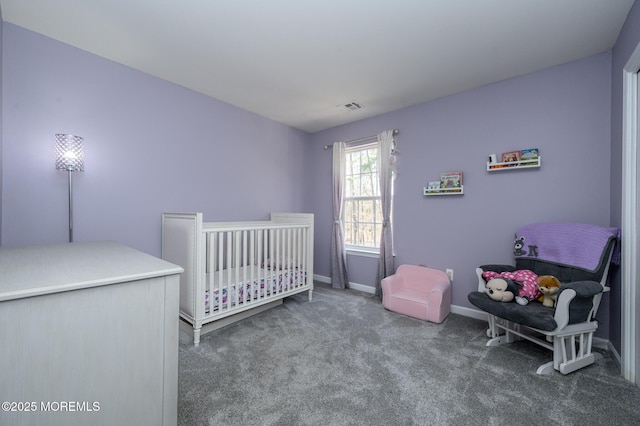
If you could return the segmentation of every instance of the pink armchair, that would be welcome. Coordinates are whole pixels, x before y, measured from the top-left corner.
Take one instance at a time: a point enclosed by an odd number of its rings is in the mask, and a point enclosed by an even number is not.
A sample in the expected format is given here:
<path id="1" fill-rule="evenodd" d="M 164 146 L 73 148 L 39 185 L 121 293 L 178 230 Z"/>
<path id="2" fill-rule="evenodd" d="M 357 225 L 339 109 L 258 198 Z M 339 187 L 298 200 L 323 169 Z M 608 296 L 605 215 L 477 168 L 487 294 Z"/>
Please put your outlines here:
<path id="1" fill-rule="evenodd" d="M 400 265 L 395 274 L 385 278 L 381 282 L 383 297 L 383 305 L 386 309 L 415 318 L 436 323 L 440 323 L 450 314 L 451 294 L 449 275 L 442 271 L 421 266 L 407 265 Z"/>

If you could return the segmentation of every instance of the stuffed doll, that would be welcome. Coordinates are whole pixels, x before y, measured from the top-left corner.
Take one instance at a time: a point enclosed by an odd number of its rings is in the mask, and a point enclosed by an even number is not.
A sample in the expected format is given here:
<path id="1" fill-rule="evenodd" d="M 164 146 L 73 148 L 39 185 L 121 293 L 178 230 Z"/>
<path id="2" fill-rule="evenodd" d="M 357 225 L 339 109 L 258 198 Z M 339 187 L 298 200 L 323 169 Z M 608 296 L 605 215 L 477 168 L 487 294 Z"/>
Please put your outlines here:
<path id="1" fill-rule="evenodd" d="M 497 301 L 506 302 L 510 302 L 514 300 L 519 291 L 518 286 L 516 283 L 509 279 L 503 278 L 495 278 L 490 280 L 486 283 L 485 288 L 486 292 L 491 299 Z"/>
<path id="2" fill-rule="evenodd" d="M 538 298 L 542 296 L 538 286 L 538 276 L 533 271 L 527 270 L 518 270 L 511 272 L 503 272 L 499 273 L 492 271 L 484 271 L 481 276 L 488 281 L 494 278 L 505 278 L 514 281 L 518 286 L 518 291 L 515 298 L 516 303 L 523 305 L 527 305 L 530 301 L 539 299 Z"/>
<path id="3" fill-rule="evenodd" d="M 549 307 L 555 307 L 557 303 L 557 298 L 561 283 L 556 277 L 548 275 L 538 277 L 538 287 L 542 295 L 542 302 L 544 306 Z"/>

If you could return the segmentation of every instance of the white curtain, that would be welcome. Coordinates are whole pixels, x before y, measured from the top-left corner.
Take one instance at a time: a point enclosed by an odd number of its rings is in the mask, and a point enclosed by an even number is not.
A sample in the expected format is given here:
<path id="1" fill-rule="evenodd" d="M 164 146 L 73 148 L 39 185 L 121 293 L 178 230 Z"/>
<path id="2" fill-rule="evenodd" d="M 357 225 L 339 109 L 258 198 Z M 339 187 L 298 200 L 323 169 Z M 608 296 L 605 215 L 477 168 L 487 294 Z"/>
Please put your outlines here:
<path id="1" fill-rule="evenodd" d="M 344 203 L 344 185 L 346 170 L 346 146 L 344 142 L 337 142 L 333 144 L 333 224 L 331 244 L 331 282 L 333 288 L 348 288 L 348 277 L 347 272 L 345 243 L 342 222 L 341 221 Z"/>
<path id="2" fill-rule="evenodd" d="M 382 297 L 381 286 L 381 280 L 386 277 L 394 273 L 393 240 L 391 218 L 391 209 L 393 189 L 393 181 L 395 177 L 395 166 L 396 162 L 395 151 L 395 146 L 392 131 L 388 130 L 377 135 L 379 152 L 378 159 L 378 169 L 380 181 L 380 190 L 382 209 L 383 226 L 381 234 L 380 245 L 380 251 L 376 284 L 376 295 Z"/>

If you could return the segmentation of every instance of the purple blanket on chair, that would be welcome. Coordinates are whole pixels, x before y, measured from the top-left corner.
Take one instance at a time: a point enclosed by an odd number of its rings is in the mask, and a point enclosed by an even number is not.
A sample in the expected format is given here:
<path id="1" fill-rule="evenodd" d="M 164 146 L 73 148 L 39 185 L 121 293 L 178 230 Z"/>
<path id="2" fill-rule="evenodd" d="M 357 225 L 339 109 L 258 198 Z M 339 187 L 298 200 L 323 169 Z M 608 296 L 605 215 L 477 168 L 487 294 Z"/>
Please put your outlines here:
<path id="1" fill-rule="evenodd" d="M 587 224 L 565 223 L 536 223 L 521 227 L 516 233 L 515 247 L 514 254 L 517 258 L 527 258 L 534 257 L 538 259 L 581 268 L 591 271 L 598 269 L 604 251 L 611 238 L 620 238 L 620 232 L 619 228 L 608 228 Z M 615 250 L 612 262 L 618 264 L 619 260 L 618 250 Z"/>

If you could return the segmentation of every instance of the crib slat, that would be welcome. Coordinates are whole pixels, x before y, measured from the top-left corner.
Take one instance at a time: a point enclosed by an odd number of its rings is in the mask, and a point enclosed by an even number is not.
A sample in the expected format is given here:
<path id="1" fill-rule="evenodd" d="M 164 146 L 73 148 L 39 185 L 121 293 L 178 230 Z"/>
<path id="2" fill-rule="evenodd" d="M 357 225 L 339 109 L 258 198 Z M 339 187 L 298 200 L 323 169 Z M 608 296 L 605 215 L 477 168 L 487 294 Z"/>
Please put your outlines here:
<path id="1" fill-rule="evenodd" d="M 263 266 L 260 271 L 261 271 L 261 288 L 264 284 L 264 292 L 265 298 L 269 290 L 268 283 L 267 275 L 268 263 L 268 230 L 264 229 L 261 231 L 263 252 L 259 259 L 263 262 Z"/>
<path id="2" fill-rule="evenodd" d="M 249 294 L 246 294 L 247 288 L 246 284 L 247 282 L 247 267 L 246 269 L 247 261 L 247 231 L 241 231 L 241 242 L 242 240 L 241 248 L 239 248 L 239 253 L 241 250 L 242 256 L 242 260 L 241 265 L 237 266 L 242 269 L 242 281 L 239 286 L 243 291 L 241 301 L 243 303 L 249 300 Z"/>
<path id="3" fill-rule="evenodd" d="M 264 230 L 258 230 L 257 233 L 256 248 L 257 246 L 256 261 L 257 271 L 258 293 L 258 299 L 261 299 L 262 297 L 263 262 L 262 245 L 263 238 L 263 234 Z"/>
<path id="4" fill-rule="evenodd" d="M 282 260 L 281 249 L 281 242 L 282 230 L 280 229 L 275 230 L 276 235 L 276 239 L 275 243 L 276 247 L 275 259 L 275 267 L 272 273 L 274 278 L 276 289 L 276 294 L 280 292 L 282 288 L 281 286 L 281 282 L 280 278 L 282 265 L 281 264 Z"/>
<path id="5" fill-rule="evenodd" d="M 297 255 L 298 243 L 297 245 L 298 237 L 298 229 L 292 229 L 291 232 L 292 236 L 291 245 L 291 257 L 289 277 L 288 282 L 289 280 L 291 288 L 296 288 L 298 283 L 296 279 L 297 271 Z"/>
<path id="6" fill-rule="evenodd" d="M 223 283 L 224 277 L 223 273 L 224 269 L 224 249 L 225 233 L 221 231 L 218 235 L 218 266 L 218 278 L 216 288 L 218 292 L 219 301 L 218 302 L 218 309 L 219 311 L 223 309 L 224 298 L 223 297 Z"/>
<path id="7" fill-rule="evenodd" d="M 229 232 L 227 244 L 228 248 L 227 268 L 228 274 L 228 278 L 226 283 L 229 303 L 227 308 L 230 308 L 237 303 L 237 293 L 234 287 L 234 277 L 235 273 L 234 266 L 235 259 L 234 254 L 234 236 L 235 232 Z"/>
<path id="8" fill-rule="evenodd" d="M 273 256 L 276 255 L 274 246 L 276 237 L 276 230 L 270 230 L 269 246 L 270 246 L 269 252 L 270 258 L 269 279 L 269 286 L 273 294 L 277 292 L 277 287 L 274 286 L 273 282 L 274 264 L 275 260 Z"/>
<path id="9" fill-rule="evenodd" d="M 208 277 L 206 285 L 206 291 L 208 291 L 209 310 L 208 315 L 212 314 L 214 306 L 213 301 L 214 294 L 214 290 L 215 262 L 215 233 L 207 233 L 207 249 L 208 257 L 207 261 L 208 265 Z M 206 300 L 204 313 L 207 314 L 206 309 Z"/>
<path id="10" fill-rule="evenodd" d="M 285 268 L 282 268 L 286 271 L 286 275 L 283 270 L 283 290 L 287 290 L 291 288 L 292 284 L 291 277 L 292 270 L 292 266 L 290 263 L 292 259 L 291 244 L 291 234 L 292 230 L 288 227 L 285 232 L 286 234 L 286 243 L 284 248 L 282 248 L 286 251 L 285 258 Z"/>
<path id="11" fill-rule="evenodd" d="M 295 264 L 296 268 L 294 272 L 295 273 L 296 287 L 300 286 L 301 282 L 300 281 L 300 276 L 299 274 L 302 269 L 301 260 L 302 259 L 301 254 L 302 245 L 301 247 L 302 230 L 297 228 L 296 233 L 296 257 Z"/>
<path id="12" fill-rule="evenodd" d="M 306 284 L 306 274 L 308 269 L 307 258 L 307 232 L 308 230 L 306 228 L 302 230 L 302 239 L 303 237 L 302 246 L 302 267 L 300 271 L 299 270 L 300 278 L 304 284 L 305 282 Z"/>
<path id="13" fill-rule="evenodd" d="M 290 290 L 295 287 L 294 277 L 295 269 L 295 229 L 289 228 L 287 231 L 288 234 L 287 239 L 287 263 L 287 267 L 288 271 L 286 279 L 288 290 Z"/>
<path id="14" fill-rule="evenodd" d="M 305 251 L 304 242 L 305 229 L 299 229 L 299 247 L 298 249 L 299 257 L 297 273 L 297 277 L 299 285 L 303 285 L 303 279 L 301 274 L 302 274 L 305 268 L 304 261 L 304 249 Z"/>
<path id="15" fill-rule="evenodd" d="M 242 285 L 239 274 L 240 272 L 238 262 L 240 258 L 240 231 L 236 231 L 234 234 L 235 251 L 234 252 L 234 264 L 233 266 L 235 274 L 234 275 L 234 282 L 228 284 L 232 289 L 235 288 L 235 305 L 237 306 L 240 300 L 242 300 L 240 295 L 243 290 Z"/>
<path id="16" fill-rule="evenodd" d="M 249 244 L 249 250 L 250 256 L 249 260 L 251 289 L 251 296 L 250 301 L 254 300 L 255 291 L 257 291 L 255 279 L 255 230 L 250 231 Z"/>

